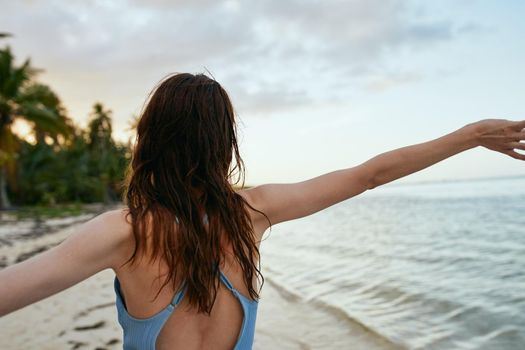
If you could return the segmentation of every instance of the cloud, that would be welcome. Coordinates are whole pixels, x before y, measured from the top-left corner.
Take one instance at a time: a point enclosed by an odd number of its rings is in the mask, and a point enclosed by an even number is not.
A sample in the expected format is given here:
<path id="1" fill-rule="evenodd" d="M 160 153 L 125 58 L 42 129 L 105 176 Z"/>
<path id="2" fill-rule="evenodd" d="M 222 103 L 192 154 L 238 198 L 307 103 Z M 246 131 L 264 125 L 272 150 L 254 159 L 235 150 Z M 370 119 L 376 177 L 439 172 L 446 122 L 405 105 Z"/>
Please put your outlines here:
<path id="1" fill-rule="evenodd" d="M 17 35 L 11 41 L 17 54 L 34 56 L 36 64 L 47 69 L 51 80 L 55 81 L 75 103 L 87 98 L 104 100 L 116 111 L 123 107 L 112 102 L 127 104 L 127 113 L 136 112 L 150 88 L 165 74 L 176 71 L 203 71 L 206 66 L 235 97 L 245 115 L 291 108 L 295 105 L 313 103 L 331 94 L 331 89 L 342 81 L 350 86 L 364 80 L 373 88 L 392 86 L 395 81 L 408 83 L 410 79 L 401 72 L 397 77 L 381 70 L 381 64 L 387 55 L 391 57 L 402 50 L 422 50 L 452 39 L 459 33 L 476 30 L 475 24 L 470 23 L 457 28 L 449 19 L 424 19 L 409 1 L 383 0 L 346 0 L 319 1 L 307 0 L 229 1 L 185 0 L 176 2 L 164 0 L 94 1 L 35 1 L 9 2 L 3 4 L 0 19 L 4 29 Z M 69 90 L 75 88 L 75 99 Z"/>
<path id="2" fill-rule="evenodd" d="M 402 72 L 388 75 L 384 75 L 376 78 L 371 78 L 368 84 L 367 83 L 367 88 L 372 91 L 379 92 L 397 86 L 421 80 L 423 75 L 417 73 L 411 72 Z"/>

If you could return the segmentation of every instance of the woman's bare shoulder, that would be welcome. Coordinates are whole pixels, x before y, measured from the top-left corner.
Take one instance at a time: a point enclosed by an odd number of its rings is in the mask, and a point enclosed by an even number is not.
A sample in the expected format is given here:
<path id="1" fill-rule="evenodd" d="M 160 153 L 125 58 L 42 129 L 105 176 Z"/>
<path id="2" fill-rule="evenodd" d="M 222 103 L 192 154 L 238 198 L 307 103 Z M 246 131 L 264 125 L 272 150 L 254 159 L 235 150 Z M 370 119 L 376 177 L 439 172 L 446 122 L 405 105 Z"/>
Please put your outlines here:
<path id="1" fill-rule="evenodd" d="M 268 220 L 256 199 L 257 198 L 254 194 L 253 188 L 249 188 L 247 189 L 242 189 L 235 192 L 240 195 L 244 198 L 244 199 L 249 205 L 245 206 L 249 213 L 252 221 L 255 232 L 260 242 L 264 233 L 270 226 Z"/>
<path id="2" fill-rule="evenodd" d="M 129 234 L 131 233 L 131 217 L 128 207 L 122 207 L 110 210 L 105 212 L 101 214 L 101 218 L 107 226 L 109 228 L 114 230 L 116 236 L 117 236 L 121 239 L 129 238 Z"/>
<path id="3" fill-rule="evenodd" d="M 135 244 L 135 240 L 132 229 L 132 218 L 129 212 L 129 207 L 121 207 L 119 208 L 107 211 L 101 214 L 103 220 L 107 231 L 112 235 L 115 249 L 114 251 L 116 264 L 113 269 L 118 270 L 120 265 L 127 261 L 134 249 Z"/>

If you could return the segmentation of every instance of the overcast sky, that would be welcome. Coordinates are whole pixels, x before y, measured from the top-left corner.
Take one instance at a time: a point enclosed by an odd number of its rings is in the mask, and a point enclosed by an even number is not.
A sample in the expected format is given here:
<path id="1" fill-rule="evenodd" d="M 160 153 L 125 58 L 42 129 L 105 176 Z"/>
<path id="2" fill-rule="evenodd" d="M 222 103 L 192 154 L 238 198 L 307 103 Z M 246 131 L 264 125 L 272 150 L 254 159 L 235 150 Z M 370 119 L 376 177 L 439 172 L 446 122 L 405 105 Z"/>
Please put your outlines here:
<path id="1" fill-rule="evenodd" d="M 247 167 L 246 184 L 300 181 L 330 171 L 353 166 L 381 152 L 437 137 L 478 119 L 493 117 L 518 120 L 524 118 L 525 1 L 442 0 L 438 1 L 350 0 L 344 1 L 218 1 L 196 0 L 162 1 L 1 1 L 0 31 L 12 32 L 15 37 L 2 41 L 11 45 L 19 61 L 30 56 L 34 66 L 45 69 L 39 80 L 50 85 L 61 97 L 70 115 L 79 125 L 85 126 L 93 102 L 100 101 L 113 111 L 115 137 L 124 141 L 130 137 L 129 123 L 133 115 L 139 114 L 147 94 L 162 77 L 173 72 L 204 72 L 207 68 L 230 94 L 239 117 L 241 152 Z M 525 174 L 525 163 L 482 149 L 474 149 L 399 181 L 405 182 Z"/>

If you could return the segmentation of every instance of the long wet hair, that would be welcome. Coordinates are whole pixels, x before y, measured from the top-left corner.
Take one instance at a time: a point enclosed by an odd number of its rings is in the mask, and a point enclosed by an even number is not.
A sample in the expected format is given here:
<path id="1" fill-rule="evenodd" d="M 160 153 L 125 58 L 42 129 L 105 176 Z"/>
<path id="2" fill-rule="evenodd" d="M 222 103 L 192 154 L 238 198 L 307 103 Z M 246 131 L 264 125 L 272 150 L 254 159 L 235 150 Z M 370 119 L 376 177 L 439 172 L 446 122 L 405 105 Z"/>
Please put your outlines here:
<path id="1" fill-rule="evenodd" d="M 244 188 L 244 163 L 239 153 L 237 138 L 237 128 L 233 107 L 226 92 L 219 83 L 203 74 L 178 73 L 168 76 L 153 89 L 138 121 L 136 140 L 125 183 L 124 200 L 129 208 L 135 244 L 134 253 L 126 263 L 134 264 L 140 257 L 149 255 L 150 263 L 161 257 L 170 270 L 155 298 L 170 281 L 175 290 L 177 280 L 186 281 L 186 295 L 190 306 L 197 307 L 199 312 L 210 313 L 215 300 L 220 281 L 217 263 L 224 261 L 223 241 L 230 243 L 235 257 L 243 271 L 244 279 L 252 299 L 258 300 L 260 294 L 252 287 L 254 274 L 264 282 L 260 269 L 260 257 L 254 232 L 246 205 L 267 217 L 248 203 L 233 187 L 241 180 Z M 208 216 L 208 230 L 203 222 L 203 210 Z M 231 181 L 236 169 L 238 176 L 236 182 Z M 231 167 L 233 159 L 236 166 Z"/>

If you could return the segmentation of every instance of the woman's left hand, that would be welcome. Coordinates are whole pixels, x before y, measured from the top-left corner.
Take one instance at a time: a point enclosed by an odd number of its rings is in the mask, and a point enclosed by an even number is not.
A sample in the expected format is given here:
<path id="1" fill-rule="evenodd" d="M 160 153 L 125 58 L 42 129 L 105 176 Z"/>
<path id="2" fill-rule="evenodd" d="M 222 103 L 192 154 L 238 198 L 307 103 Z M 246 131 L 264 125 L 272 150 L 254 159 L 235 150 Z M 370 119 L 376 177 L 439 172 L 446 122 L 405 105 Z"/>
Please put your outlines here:
<path id="1" fill-rule="evenodd" d="M 521 142 L 525 140 L 525 121 L 512 121 L 501 119 L 486 119 L 466 126 L 467 128 L 471 128 L 475 132 L 478 145 L 482 146 L 488 149 L 505 154 L 513 158 L 525 161 L 525 154 L 517 152 L 516 150 L 525 150 L 525 143 Z"/>

